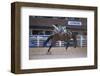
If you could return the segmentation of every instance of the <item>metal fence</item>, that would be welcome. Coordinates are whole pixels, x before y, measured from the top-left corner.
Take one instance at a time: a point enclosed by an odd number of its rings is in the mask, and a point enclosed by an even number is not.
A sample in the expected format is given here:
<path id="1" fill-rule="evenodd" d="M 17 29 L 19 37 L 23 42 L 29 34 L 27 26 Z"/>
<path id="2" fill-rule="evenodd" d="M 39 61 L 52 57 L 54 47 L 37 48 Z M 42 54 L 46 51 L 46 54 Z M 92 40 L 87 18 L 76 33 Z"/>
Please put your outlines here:
<path id="1" fill-rule="evenodd" d="M 43 47 L 43 44 L 47 39 L 50 35 L 30 35 L 29 40 L 29 47 Z M 78 35 L 80 36 L 77 36 L 77 46 L 82 47 L 86 47 L 87 45 L 87 36 L 82 35 Z M 65 45 L 64 46 L 64 41 L 57 41 L 55 47 L 64 47 Z M 70 40 L 70 46 L 73 46 L 73 40 Z M 51 42 L 49 41 L 46 46 L 46 47 L 50 46 Z"/>

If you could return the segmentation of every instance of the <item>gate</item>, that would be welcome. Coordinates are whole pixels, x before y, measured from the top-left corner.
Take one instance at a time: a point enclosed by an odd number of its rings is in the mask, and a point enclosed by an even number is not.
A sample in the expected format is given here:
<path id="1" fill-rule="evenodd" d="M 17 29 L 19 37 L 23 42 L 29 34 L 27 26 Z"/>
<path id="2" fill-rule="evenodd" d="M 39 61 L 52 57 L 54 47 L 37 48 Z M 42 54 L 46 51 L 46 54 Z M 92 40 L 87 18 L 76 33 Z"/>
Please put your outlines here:
<path id="1" fill-rule="evenodd" d="M 87 45 L 87 36 L 85 35 L 80 35 L 78 36 L 77 37 L 77 45 L 82 48 L 82 47 L 86 47 Z"/>

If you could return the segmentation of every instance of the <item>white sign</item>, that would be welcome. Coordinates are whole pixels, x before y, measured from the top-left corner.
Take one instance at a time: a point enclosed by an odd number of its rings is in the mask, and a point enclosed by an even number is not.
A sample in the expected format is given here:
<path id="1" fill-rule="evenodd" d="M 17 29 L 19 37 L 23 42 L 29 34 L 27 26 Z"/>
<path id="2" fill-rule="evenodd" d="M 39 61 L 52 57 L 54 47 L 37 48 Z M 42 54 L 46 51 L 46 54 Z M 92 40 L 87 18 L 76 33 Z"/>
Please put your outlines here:
<path id="1" fill-rule="evenodd" d="M 79 25 L 79 26 L 83 24 L 79 21 L 68 21 L 68 25 Z"/>

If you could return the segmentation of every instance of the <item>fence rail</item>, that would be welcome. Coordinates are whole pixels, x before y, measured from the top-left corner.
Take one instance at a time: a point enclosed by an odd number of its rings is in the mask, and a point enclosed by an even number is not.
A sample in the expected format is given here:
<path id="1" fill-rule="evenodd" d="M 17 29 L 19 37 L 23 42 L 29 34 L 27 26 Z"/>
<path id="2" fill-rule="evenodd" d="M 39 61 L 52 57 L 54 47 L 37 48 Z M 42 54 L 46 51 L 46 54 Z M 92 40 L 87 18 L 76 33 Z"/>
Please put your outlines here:
<path id="1" fill-rule="evenodd" d="M 45 42 L 45 40 L 47 40 L 48 37 L 51 35 L 32 35 L 29 37 L 29 45 L 30 47 L 42 47 L 43 46 L 43 44 Z M 87 46 L 87 37 L 86 36 L 80 35 L 77 37 L 77 46 L 80 46 L 80 47 L 86 47 Z M 55 47 L 64 47 L 65 45 L 64 45 L 64 41 L 57 41 Z M 50 42 L 47 43 L 47 47 L 50 46 Z M 70 40 L 70 44 L 72 44 L 72 40 Z M 70 45 L 71 46 L 71 45 Z"/>

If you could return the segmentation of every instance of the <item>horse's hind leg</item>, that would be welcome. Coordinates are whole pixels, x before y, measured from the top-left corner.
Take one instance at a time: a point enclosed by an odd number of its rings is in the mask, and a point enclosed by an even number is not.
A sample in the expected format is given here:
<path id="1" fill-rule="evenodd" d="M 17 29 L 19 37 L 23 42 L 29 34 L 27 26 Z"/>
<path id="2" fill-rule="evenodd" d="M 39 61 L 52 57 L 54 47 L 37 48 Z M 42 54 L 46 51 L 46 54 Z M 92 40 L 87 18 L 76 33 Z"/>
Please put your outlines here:
<path id="1" fill-rule="evenodd" d="M 77 41 L 75 37 L 73 41 L 74 43 L 74 47 L 75 49 L 77 45 Z"/>
<path id="2" fill-rule="evenodd" d="M 68 49 L 69 45 L 69 40 L 65 41 L 66 43 L 65 42 L 66 51 Z"/>

